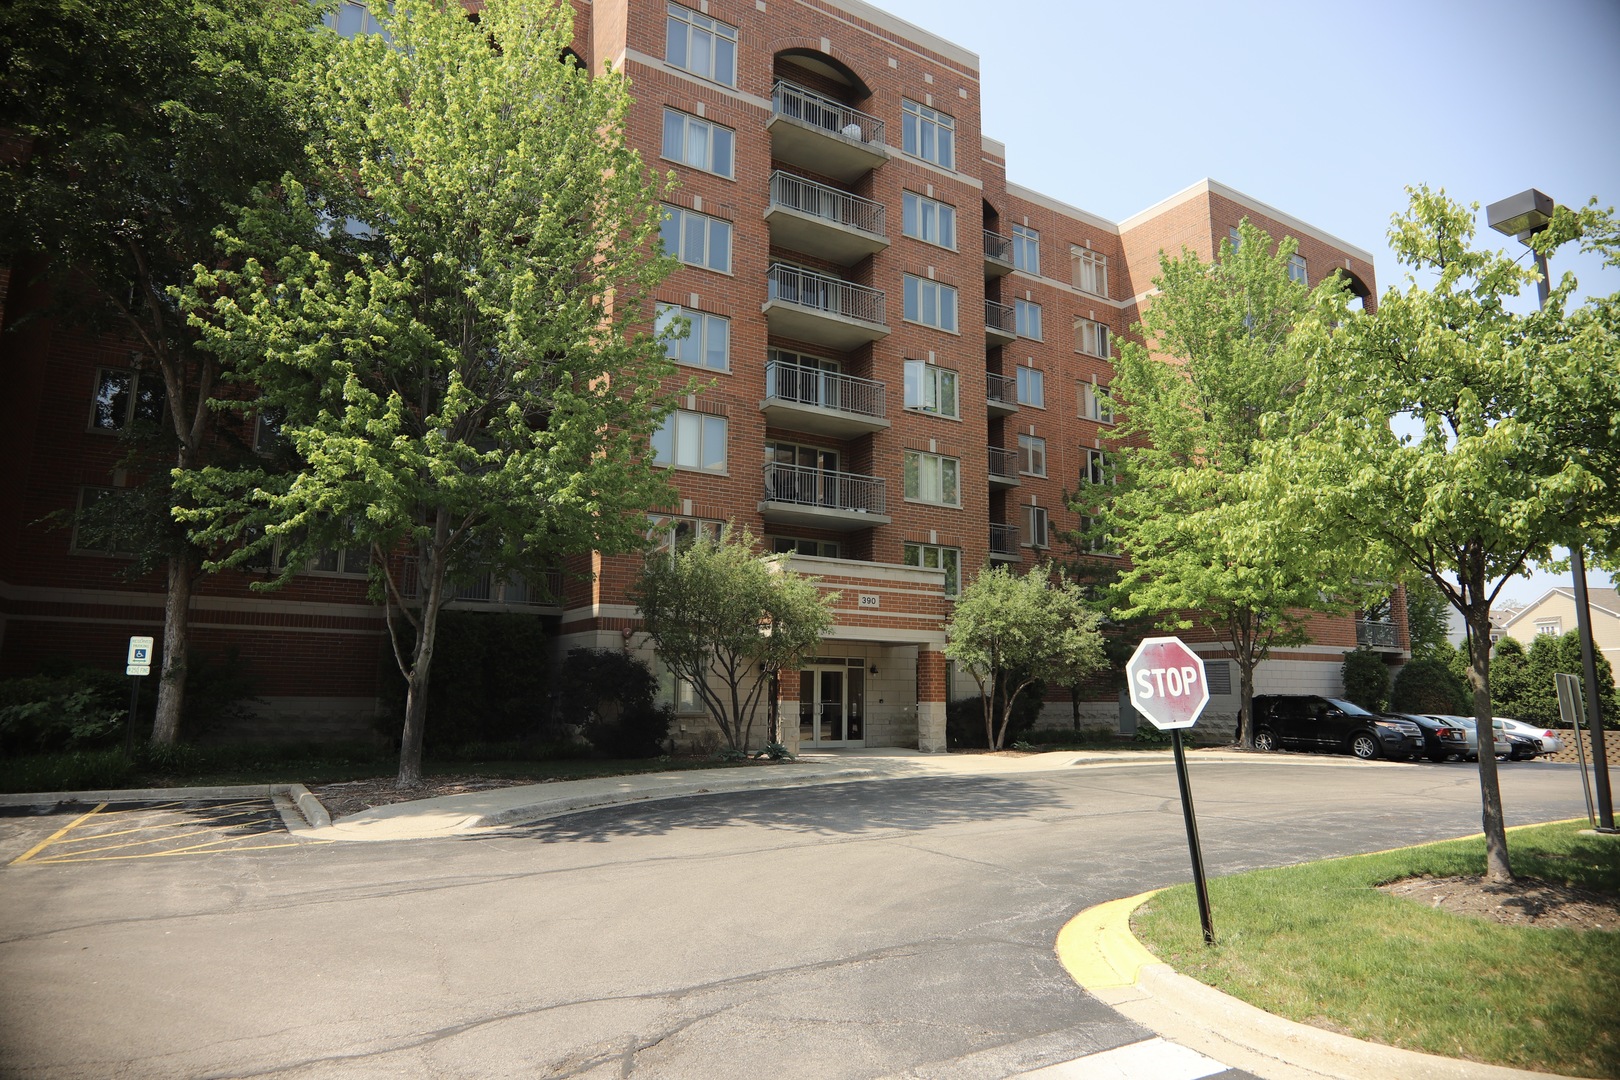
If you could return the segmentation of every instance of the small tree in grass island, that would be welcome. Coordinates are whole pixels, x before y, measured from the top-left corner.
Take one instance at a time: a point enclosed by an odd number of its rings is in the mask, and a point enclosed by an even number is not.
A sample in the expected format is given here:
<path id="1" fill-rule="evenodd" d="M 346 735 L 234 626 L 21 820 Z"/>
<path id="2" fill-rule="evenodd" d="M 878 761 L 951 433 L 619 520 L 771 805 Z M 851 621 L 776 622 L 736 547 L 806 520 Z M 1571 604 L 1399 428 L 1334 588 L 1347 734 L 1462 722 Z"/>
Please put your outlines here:
<path id="1" fill-rule="evenodd" d="M 1001 750 L 1019 693 L 1036 681 L 1081 680 L 1086 672 L 1103 670 L 1107 662 L 1097 614 L 1088 608 L 1079 585 L 1056 576 L 1051 567 L 1040 564 L 1021 576 L 1000 565 L 982 570 L 962 591 L 947 629 L 946 656 L 966 669 L 980 688 L 987 741 L 990 750 Z"/>
<path id="2" fill-rule="evenodd" d="M 631 595 L 642 613 L 643 627 L 665 667 L 692 687 L 733 751 L 749 749 L 759 706 L 765 702 L 772 681 L 781 671 L 794 669 L 813 654 L 833 622 L 832 609 L 840 594 L 820 592 L 816 578 L 794 572 L 786 566 L 788 555 L 759 555 L 755 538 L 745 529 L 738 532 L 728 526 L 717 539 L 703 536 L 648 553 Z M 779 732 L 771 731 L 768 741 L 779 742 Z"/>
<path id="3" fill-rule="evenodd" d="M 572 42 L 572 7 L 535 0 L 491 0 L 472 23 L 459 4 L 400 0 L 372 11 L 389 32 L 340 40 L 306 89 L 312 135 L 306 167 L 263 195 L 223 237 L 218 265 L 199 266 L 185 300 L 194 326 L 276 424 L 298 461 L 285 475 L 260 469 L 206 470 L 179 478 L 197 506 L 188 516 L 203 543 L 241 546 L 223 562 L 244 563 L 280 551 L 281 585 L 316 551 L 369 550 L 373 595 L 387 606 L 393 654 L 408 684 L 398 778 L 401 787 L 419 784 L 428 687 L 440 612 L 463 580 L 521 575 L 533 581 L 568 553 L 631 551 L 645 541 L 645 507 L 667 503 L 672 494 L 650 459 L 650 436 L 673 406 L 660 383 L 672 370 L 657 339 L 637 329 L 651 316 L 650 290 L 673 265 L 657 253 L 659 191 L 624 136 L 629 98 L 624 78 L 559 61 Z"/>

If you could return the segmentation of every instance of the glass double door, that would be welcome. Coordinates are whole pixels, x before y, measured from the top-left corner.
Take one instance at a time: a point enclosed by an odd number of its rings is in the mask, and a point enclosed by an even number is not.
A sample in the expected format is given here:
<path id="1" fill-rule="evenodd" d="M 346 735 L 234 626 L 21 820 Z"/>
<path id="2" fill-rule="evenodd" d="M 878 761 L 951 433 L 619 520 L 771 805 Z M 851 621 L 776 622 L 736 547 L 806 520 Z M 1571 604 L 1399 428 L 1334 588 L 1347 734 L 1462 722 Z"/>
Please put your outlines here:
<path id="1" fill-rule="evenodd" d="M 831 747 L 864 745 L 864 667 L 853 662 L 849 664 L 818 664 L 805 667 L 800 671 L 800 747 Z"/>

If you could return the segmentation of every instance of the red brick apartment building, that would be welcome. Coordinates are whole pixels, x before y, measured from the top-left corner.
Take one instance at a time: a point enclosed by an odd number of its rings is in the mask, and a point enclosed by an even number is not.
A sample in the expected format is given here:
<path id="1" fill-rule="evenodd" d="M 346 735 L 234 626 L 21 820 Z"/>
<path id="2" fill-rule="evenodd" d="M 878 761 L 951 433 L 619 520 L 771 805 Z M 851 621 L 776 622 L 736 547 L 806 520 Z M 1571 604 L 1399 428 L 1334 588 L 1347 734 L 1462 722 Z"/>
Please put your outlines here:
<path id="1" fill-rule="evenodd" d="M 1163 250 L 1191 249 L 1206 259 L 1242 218 L 1300 241 L 1298 271 L 1309 281 L 1344 272 L 1362 296 L 1374 294 L 1371 255 L 1214 181 L 1202 181 L 1118 224 L 1007 181 L 1007 149 L 981 132 L 978 58 L 971 52 L 857 0 L 577 0 L 576 50 L 596 70 L 606 61 L 630 75 L 635 95 L 629 135 L 650 166 L 678 174 L 664 240 L 684 265 L 659 289 L 657 319 L 684 314 L 693 327 L 677 358 L 714 387 L 686 399 L 653 448 L 680 488 L 680 503 L 653 513 L 654 531 L 672 536 L 737 522 L 841 593 L 835 626 L 812 664 L 781 682 L 786 741 L 801 748 L 884 744 L 944 749 L 946 697 L 972 692 L 970 680 L 949 671 L 943 651 L 952 595 L 985 564 L 1027 566 L 1060 547 L 1056 533 L 1076 526 L 1062 493 L 1106 479 L 1111 341 L 1137 321 Z M 131 346 L 35 322 L 6 342 L 0 440 L 0 673 L 19 673 L 56 654 L 116 666 L 127 635 L 161 628 L 159 584 L 119 579 L 120 560 L 32 523 L 124 479 L 114 471 L 118 429 L 143 406 Z M 380 611 L 364 601 L 363 569 L 333 558 L 278 594 L 249 593 L 244 574 L 208 578 L 196 602 L 195 633 L 207 648 L 238 648 L 285 728 L 344 730 L 374 713 L 384 642 Z M 498 587 L 469 589 L 461 603 L 530 611 L 555 621 L 559 646 L 644 647 L 626 591 L 636 560 L 589 556 L 594 579 L 570 585 L 560 606 L 535 608 Z M 1324 617 L 1311 625 L 1314 643 L 1267 662 L 1259 683 L 1267 691 L 1338 689 L 1340 654 L 1361 639 L 1398 655 L 1406 635 L 1399 617 L 1387 624 Z M 1236 673 L 1217 642 L 1201 641 L 1212 667 L 1212 720 L 1236 716 Z M 677 691 L 681 734 L 699 738 L 706 722 Z M 1110 726 L 1120 718 L 1113 698 L 1086 706 L 1089 719 Z M 8 325 L 28 298 L 7 295 Z M 1068 701 L 1047 708 L 1065 723 Z"/>

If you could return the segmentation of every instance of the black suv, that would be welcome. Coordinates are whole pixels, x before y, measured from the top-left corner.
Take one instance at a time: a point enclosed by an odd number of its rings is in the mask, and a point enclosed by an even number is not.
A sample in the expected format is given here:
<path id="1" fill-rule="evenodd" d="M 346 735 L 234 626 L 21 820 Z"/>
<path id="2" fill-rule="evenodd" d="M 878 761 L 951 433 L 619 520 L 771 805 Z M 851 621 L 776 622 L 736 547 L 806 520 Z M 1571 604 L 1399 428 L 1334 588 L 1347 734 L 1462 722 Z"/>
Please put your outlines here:
<path id="1" fill-rule="evenodd" d="M 1381 756 L 1400 759 L 1410 758 L 1424 751 L 1423 729 L 1409 720 L 1380 717 L 1348 701 L 1311 695 L 1258 695 L 1254 697 L 1255 747 L 1265 750 L 1282 748 L 1331 752 L 1348 752 L 1362 759 L 1373 759 Z"/>

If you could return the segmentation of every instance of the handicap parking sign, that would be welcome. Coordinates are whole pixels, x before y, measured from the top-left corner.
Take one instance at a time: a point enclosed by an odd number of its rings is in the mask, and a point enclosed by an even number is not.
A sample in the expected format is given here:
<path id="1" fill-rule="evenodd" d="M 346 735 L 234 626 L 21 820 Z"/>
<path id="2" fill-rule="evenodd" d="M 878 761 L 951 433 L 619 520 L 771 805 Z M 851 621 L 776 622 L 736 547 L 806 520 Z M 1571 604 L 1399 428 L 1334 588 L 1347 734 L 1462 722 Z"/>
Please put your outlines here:
<path id="1" fill-rule="evenodd" d="M 147 636 L 130 637 L 126 668 L 126 674 L 135 675 L 145 675 L 150 673 L 151 658 L 154 645 L 154 638 Z"/>

